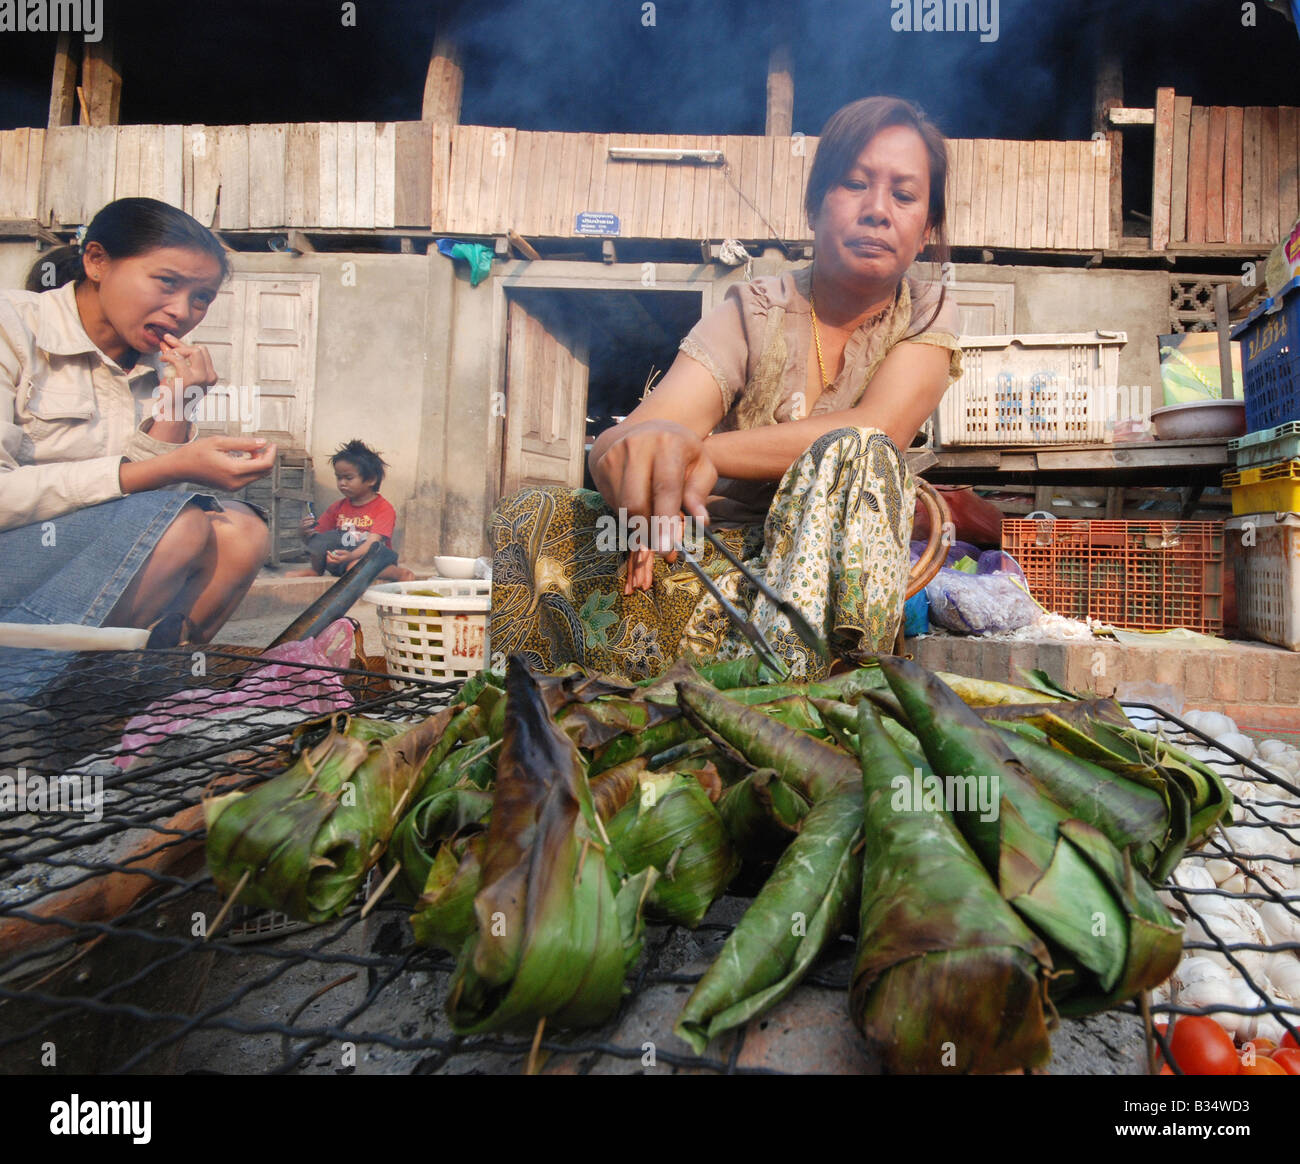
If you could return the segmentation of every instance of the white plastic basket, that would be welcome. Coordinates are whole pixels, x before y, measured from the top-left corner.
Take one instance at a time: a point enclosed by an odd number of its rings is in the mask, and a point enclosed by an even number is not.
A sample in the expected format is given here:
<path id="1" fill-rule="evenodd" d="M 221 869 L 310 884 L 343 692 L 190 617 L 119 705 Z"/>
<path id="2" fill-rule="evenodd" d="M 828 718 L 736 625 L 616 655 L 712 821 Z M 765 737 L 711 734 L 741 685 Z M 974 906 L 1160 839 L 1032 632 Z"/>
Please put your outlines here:
<path id="1" fill-rule="evenodd" d="M 484 670 L 488 656 L 488 620 L 491 596 L 491 581 L 434 578 L 418 581 L 379 584 L 364 592 L 363 599 L 377 606 L 387 667 L 391 674 L 439 680 L 468 678 Z"/>
<path id="2" fill-rule="evenodd" d="M 1031 335 L 962 336 L 963 376 L 946 391 L 938 410 L 939 429 L 935 444 L 940 447 L 971 445 L 1031 445 L 1111 441 L 1116 421 L 1148 417 L 1151 410 L 1151 387 L 1128 389 L 1118 385 L 1119 352 L 1128 340 L 1125 332 L 1098 331 L 1089 333 L 1059 333 Z"/>
<path id="3" fill-rule="evenodd" d="M 1226 520 L 1227 554 L 1233 564 L 1239 629 L 1252 637 L 1300 652 L 1300 515 L 1293 513 L 1240 515 Z"/>

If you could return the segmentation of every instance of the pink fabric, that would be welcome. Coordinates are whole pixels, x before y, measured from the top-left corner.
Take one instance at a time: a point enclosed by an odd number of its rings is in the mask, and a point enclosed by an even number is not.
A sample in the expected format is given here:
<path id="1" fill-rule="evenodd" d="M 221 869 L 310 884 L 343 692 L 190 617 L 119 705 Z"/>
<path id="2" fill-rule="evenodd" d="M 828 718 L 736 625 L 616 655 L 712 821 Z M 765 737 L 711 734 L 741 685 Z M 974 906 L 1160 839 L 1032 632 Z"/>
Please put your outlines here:
<path id="1" fill-rule="evenodd" d="M 263 665 L 253 666 L 229 689 L 194 688 L 154 702 L 146 711 L 132 718 L 124 728 L 120 753 L 113 762 L 123 770 L 148 758 L 150 749 L 170 734 L 229 708 L 268 708 L 288 707 L 306 714 L 322 714 L 350 707 L 354 701 L 337 673 L 303 669 L 302 665 L 347 668 L 354 654 L 354 632 L 351 622 L 341 617 L 312 639 L 284 643 L 261 654 Z"/>

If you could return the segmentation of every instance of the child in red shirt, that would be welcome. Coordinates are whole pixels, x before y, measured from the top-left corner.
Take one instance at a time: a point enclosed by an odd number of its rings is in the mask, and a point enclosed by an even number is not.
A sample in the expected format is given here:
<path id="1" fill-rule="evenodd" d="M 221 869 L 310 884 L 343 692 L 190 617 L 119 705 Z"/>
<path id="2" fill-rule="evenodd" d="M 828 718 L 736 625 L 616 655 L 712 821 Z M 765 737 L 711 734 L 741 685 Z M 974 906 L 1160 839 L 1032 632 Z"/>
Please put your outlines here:
<path id="1" fill-rule="evenodd" d="M 341 499 L 330 505 L 317 522 L 309 515 L 303 518 L 299 530 L 306 541 L 312 564 L 311 571 L 295 572 L 295 576 L 319 575 L 326 572 L 340 577 L 365 555 L 370 543 L 379 540 L 390 546 L 396 520 L 395 509 L 378 493 L 387 465 L 378 454 L 359 440 L 352 440 L 341 447 L 331 458 Z M 377 576 L 382 580 L 409 581 L 415 577 L 411 570 L 392 564 Z"/>

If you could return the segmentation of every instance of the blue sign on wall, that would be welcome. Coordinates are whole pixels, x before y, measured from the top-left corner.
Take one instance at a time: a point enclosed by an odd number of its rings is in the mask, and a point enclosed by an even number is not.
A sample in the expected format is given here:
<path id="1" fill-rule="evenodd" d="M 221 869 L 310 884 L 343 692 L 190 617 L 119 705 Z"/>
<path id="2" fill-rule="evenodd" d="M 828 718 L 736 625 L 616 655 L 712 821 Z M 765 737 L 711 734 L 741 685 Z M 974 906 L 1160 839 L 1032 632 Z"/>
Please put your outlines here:
<path id="1" fill-rule="evenodd" d="M 575 233 L 582 235 L 595 235 L 616 236 L 620 235 L 620 223 L 617 215 L 609 213 L 587 212 L 581 212 L 576 215 Z"/>

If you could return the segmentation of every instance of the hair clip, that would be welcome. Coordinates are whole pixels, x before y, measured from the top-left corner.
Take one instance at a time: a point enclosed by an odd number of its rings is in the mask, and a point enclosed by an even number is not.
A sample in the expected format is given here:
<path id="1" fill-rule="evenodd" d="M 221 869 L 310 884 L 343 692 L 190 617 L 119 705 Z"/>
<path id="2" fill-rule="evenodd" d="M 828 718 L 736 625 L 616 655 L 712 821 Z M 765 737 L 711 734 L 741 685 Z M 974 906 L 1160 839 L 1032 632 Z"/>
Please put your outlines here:
<path id="1" fill-rule="evenodd" d="M 74 244 L 80 250 L 84 251 L 87 229 L 87 225 L 83 224 L 78 227 L 74 237 Z"/>

